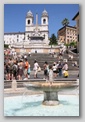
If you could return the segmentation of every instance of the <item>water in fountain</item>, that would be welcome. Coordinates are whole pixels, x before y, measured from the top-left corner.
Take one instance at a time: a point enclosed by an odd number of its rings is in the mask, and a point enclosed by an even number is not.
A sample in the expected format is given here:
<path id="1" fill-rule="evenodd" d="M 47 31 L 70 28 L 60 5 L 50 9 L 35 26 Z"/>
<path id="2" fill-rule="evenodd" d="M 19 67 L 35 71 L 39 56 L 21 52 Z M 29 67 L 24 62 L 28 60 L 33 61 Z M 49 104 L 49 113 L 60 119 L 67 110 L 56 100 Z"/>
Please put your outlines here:
<path id="1" fill-rule="evenodd" d="M 37 91 L 35 90 L 40 91 L 40 90 L 45 92 L 46 94 L 29 95 L 28 94 L 27 89 L 23 94 L 23 96 L 6 97 L 4 99 L 4 116 L 79 116 L 79 95 L 71 94 L 70 90 L 74 89 L 78 87 L 78 85 L 77 83 L 72 81 L 73 82 L 69 82 L 65 81 L 67 82 L 58 82 L 53 83 L 51 87 L 49 84 L 50 83 L 42 82 L 30 82 L 29 84 L 25 84 L 25 87 L 29 90 L 33 90 Z M 64 94 L 58 94 L 57 98 L 58 96 L 59 103 L 58 105 L 56 104 L 55 103 L 56 95 L 52 95 L 56 93 L 56 91 L 59 92 L 61 90 L 66 90 L 67 88 L 67 92 L 66 93 L 64 91 Z M 42 104 L 44 100 L 45 102 L 48 100 L 47 104 Z M 54 93 L 50 93 L 54 91 Z M 49 96 L 49 101 L 48 98 L 48 97 Z M 50 94 L 50 97 L 49 95 L 48 94 Z M 51 101 L 49 102 L 50 99 Z M 55 105 L 57 106 L 52 106 Z M 69 96 L 69 92 L 70 94 Z M 52 104 L 51 102 L 52 101 Z"/>
<path id="2" fill-rule="evenodd" d="M 44 101 L 44 96 L 43 94 L 39 94 L 37 95 L 30 95 L 26 96 L 26 98 L 25 100 L 23 96 L 23 102 L 21 102 L 22 100 L 22 96 L 21 96 L 5 97 L 4 100 L 4 116 L 79 116 L 79 96 L 77 95 L 63 95 L 59 94 L 58 96 L 59 98 L 60 104 L 56 106 L 47 106 L 42 104 L 43 99 Z"/>
<path id="3" fill-rule="evenodd" d="M 50 83 L 42 82 L 31 82 L 27 84 L 25 84 L 25 86 L 28 90 L 43 91 L 44 95 L 44 99 L 42 103 L 42 104 L 47 105 L 58 105 L 59 103 L 58 96 L 58 92 L 61 91 L 71 90 L 75 89 L 80 85 L 76 82 L 78 81 L 69 81 L 71 82 L 67 81 L 59 81 L 57 82 L 53 82 L 52 85 Z"/>

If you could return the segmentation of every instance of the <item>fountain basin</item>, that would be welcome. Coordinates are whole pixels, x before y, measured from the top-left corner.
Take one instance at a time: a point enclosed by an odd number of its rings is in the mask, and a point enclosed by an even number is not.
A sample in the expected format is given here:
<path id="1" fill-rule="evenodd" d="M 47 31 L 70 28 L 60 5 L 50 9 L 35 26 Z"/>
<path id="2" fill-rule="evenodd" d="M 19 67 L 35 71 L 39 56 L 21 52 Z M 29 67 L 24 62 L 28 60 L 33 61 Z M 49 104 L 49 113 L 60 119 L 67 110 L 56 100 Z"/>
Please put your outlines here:
<path id="1" fill-rule="evenodd" d="M 62 81 L 64 82 L 60 81 L 58 82 L 54 82 L 51 84 L 48 82 L 30 82 L 23 85 L 28 89 L 31 90 L 46 91 L 57 91 L 64 90 L 73 89 L 77 87 L 78 87 L 78 85 L 76 81 L 72 81 L 68 82 L 69 81 Z"/>
<path id="2" fill-rule="evenodd" d="M 29 90 L 42 91 L 44 92 L 44 99 L 42 103 L 42 104 L 47 105 L 51 105 L 49 106 L 53 105 L 51 106 L 55 105 L 58 105 L 59 103 L 58 96 L 58 92 L 62 90 L 62 91 L 65 90 L 69 90 L 77 88 L 79 86 L 77 82 L 78 81 L 69 81 L 71 82 L 67 81 L 62 81 L 64 82 L 61 81 L 57 82 L 59 81 L 55 82 L 54 81 L 51 85 L 49 82 L 30 82 L 26 84 L 23 85 Z"/>
<path id="3" fill-rule="evenodd" d="M 57 117 L 62 116 L 60 117 L 65 116 L 67 117 L 72 116 L 74 117 L 79 116 L 79 95 L 76 94 L 76 90 L 73 90 L 73 92 L 70 91 L 69 94 L 65 92 L 64 94 L 59 93 L 58 95 L 60 103 L 59 105 L 55 106 L 46 106 L 42 104 L 42 102 L 44 98 L 44 94 L 39 94 L 31 95 L 25 94 L 24 96 L 16 94 L 17 95 L 12 96 L 8 95 L 10 96 L 4 97 L 4 116 L 6 117 L 15 116 L 13 117 L 19 116 L 17 117 L 27 116 L 25 117 L 30 116 L 30 117 L 35 116 L 33 117 L 38 116 L 38 117 L 41 116 L 48 116 L 46 117 L 51 116 Z"/>

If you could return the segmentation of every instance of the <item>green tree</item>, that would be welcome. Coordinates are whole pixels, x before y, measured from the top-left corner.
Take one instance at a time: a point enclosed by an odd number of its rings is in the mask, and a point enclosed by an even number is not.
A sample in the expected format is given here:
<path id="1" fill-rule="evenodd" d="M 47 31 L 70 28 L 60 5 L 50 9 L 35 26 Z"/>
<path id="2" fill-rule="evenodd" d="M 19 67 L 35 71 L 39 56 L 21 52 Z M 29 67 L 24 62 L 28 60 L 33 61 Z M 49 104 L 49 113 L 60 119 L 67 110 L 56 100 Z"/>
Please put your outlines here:
<path id="1" fill-rule="evenodd" d="M 76 47 L 77 46 L 77 42 L 76 41 L 72 41 L 70 44 L 70 46 Z"/>
<path id="2" fill-rule="evenodd" d="M 62 25 L 65 26 L 69 24 L 69 20 L 66 18 L 62 21 Z"/>
<path id="3" fill-rule="evenodd" d="M 10 46 L 8 44 L 4 44 L 4 48 L 6 49 Z"/>
<path id="4" fill-rule="evenodd" d="M 70 46 L 70 44 L 66 43 L 68 44 L 65 44 L 66 47 Z"/>
<path id="5" fill-rule="evenodd" d="M 50 42 L 49 45 L 53 46 L 51 45 L 57 45 L 57 39 L 55 35 L 56 34 L 52 34 L 50 40 L 49 38 Z"/>

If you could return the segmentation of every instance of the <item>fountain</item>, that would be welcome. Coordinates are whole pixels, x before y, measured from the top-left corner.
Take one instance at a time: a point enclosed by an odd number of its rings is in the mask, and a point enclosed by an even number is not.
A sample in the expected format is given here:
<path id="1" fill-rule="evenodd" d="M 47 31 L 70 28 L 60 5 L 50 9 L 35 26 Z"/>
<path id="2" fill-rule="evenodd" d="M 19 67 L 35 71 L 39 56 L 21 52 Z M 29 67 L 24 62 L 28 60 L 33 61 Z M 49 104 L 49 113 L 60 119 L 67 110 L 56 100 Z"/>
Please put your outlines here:
<path id="1" fill-rule="evenodd" d="M 19 91 L 19 95 L 17 91 L 16 95 L 13 93 L 11 97 L 9 93 L 6 98 L 5 96 L 4 99 L 4 116 L 79 116 L 79 95 L 74 93 L 78 92 L 76 90 L 80 91 L 77 89 L 79 85 L 78 79 L 77 81 L 73 81 L 69 80 L 69 81 L 65 79 L 65 82 L 64 80 L 60 81 L 59 80 L 52 83 L 51 85 L 49 82 L 45 82 L 45 80 L 44 80 L 40 82 L 39 80 L 37 81 L 30 80 L 30 82 L 25 84 L 24 85 L 26 89 L 25 90 L 22 97 Z M 58 92 L 61 91 L 63 92 Z"/>
<path id="2" fill-rule="evenodd" d="M 44 92 L 44 99 L 42 103 L 44 105 L 53 106 L 54 105 L 58 105 L 59 104 L 58 95 L 59 90 L 60 91 L 71 90 L 76 89 L 79 85 L 77 81 L 56 81 L 58 82 L 54 82 L 51 84 L 48 82 L 30 82 L 26 84 L 23 85 L 29 90 L 42 91 Z"/>

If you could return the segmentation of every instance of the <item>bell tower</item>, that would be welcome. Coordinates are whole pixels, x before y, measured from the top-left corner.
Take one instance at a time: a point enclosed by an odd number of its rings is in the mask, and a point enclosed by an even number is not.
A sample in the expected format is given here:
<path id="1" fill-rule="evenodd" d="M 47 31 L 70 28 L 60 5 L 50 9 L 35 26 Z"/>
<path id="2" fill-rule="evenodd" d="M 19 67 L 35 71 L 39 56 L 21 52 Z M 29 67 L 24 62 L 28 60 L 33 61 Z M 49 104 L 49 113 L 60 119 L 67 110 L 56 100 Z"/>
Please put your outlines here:
<path id="1" fill-rule="evenodd" d="M 26 17 L 26 27 L 27 27 L 33 25 L 33 22 L 34 18 L 32 12 L 29 10 Z M 26 31 L 28 31 L 27 28 L 26 29 Z"/>
<path id="2" fill-rule="evenodd" d="M 49 42 L 48 36 L 49 34 L 48 21 L 48 19 L 49 19 L 47 11 L 44 9 L 44 11 L 42 13 L 41 19 L 41 23 L 43 34 L 45 38 L 44 37 L 44 41 L 48 46 Z"/>
<path id="3" fill-rule="evenodd" d="M 29 10 L 27 13 L 26 17 L 25 28 L 25 32 L 28 32 L 26 33 L 25 34 L 25 41 L 28 41 L 29 43 L 30 38 L 28 37 L 32 34 L 30 32 L 33 25 L 33 22 L 34 18 L 32 12 Z"/>
<path id="4" fill-rule="evenodd" d="M 41 25 L 48 25 L 48 14 L 46 10 L 44 9 L 43 13 L 42 11 L 41 21 Z"/>

